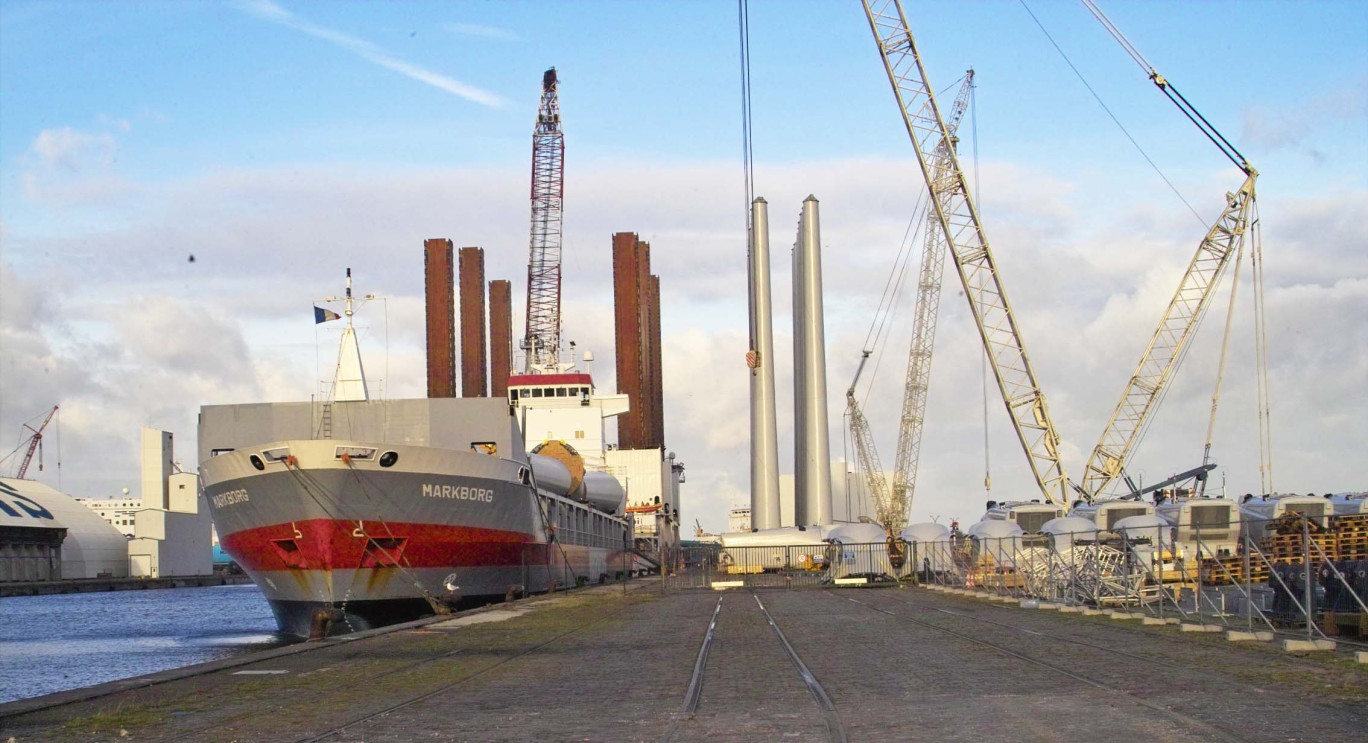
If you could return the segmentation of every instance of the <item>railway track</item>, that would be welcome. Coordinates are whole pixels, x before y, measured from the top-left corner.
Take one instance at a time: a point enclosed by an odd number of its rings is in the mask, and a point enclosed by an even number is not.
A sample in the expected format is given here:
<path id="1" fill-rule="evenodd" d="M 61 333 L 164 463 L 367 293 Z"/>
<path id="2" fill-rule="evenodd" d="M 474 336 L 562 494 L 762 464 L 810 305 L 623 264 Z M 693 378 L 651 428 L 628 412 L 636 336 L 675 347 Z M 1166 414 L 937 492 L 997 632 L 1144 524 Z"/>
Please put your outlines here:
<path id="1" fill-rule="evenodd" d="M 848 737 L 831 697 L 794 648 L 756 592 L 750 594 L 763 618 L 782 648 L 821 713 L 828 739 L 834 743 L 846 743 Z M 718 600 L 701 644 L 681 708 L 660 740 L 664 743 L 671 741 L 694 716 L 702 699 L 704 688 L 703 682 L 711 649 L 726 595 L 722 595 Z"/>
<path id="2" fill-rule="evenodd" d="M 441 695 L 498 668 L 537 652 L 567 637 L 577 634 L 617 616 L 633 607 L 631 603 L 612 612 L 600 616 L 554 636 L 547 640 L 524 649 L 471 674 L 421 694 L 415 695 L 376 711 L 352 719 L 322 733 L 298 739 L 297 743 L 313 743 L 330 739 L 344 733 L 353 728 L 416 704 Z M 438 659 L 445 656 L 435 656 L 413 665 Z M 446 656 L 457 654 L 453 652 L 444 655 Z"/>
<path id="3" fill-rule="evenodd" d="M 887 603 L 844 597 L 844 599 L 900 621 L 952 636 L 964 641 L 987 648 L 1025 663 L 1071 679 L 1104 692 L 1122 697 L 1182 725 L 1199 731 L 1206 739 L 1240 743 L 1245 739 L 1205 722 L 1156 703 L 1113 683 L 1043 659 L 1023 649 L 1011 647 L 1006 643 L 911 616 L 904 611 L 891 611 Z M 1050 640 L 1065 644 L 1080 645 L 1137 660 L 1181 670 L 1180 666 L 1162 661 L 1146 658 L 1103 646 L 952 611 L 943 611 L 943 615 L 985 623 L 1019 631 L 1026 638 Z M 892 598 L 898 609 L 910 608 L 910 602 Z"/>

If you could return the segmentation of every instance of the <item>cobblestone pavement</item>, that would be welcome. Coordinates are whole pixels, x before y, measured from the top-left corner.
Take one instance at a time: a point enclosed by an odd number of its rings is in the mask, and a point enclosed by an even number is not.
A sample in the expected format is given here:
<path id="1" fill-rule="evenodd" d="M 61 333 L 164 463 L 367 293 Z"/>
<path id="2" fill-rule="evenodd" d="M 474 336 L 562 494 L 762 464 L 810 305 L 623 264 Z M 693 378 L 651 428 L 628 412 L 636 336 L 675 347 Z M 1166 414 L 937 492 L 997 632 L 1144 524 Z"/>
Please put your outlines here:
<path id="1" fill-rule="evenodd" d="M 749 592 L 725 593 L 696 715 L 677 718 L 718 594 L 700 591 L 659 595 L 654 585 L 641 584 L 628 596 L 614 586 L 531 600 L 469 616 L 242 665 L 19 716 L 0 717 L 0 740 L 304 741 L 385 710 L 326 739 L 337 741 L 657 741 L 677 722 L 673 741 L 803 741 L 828 739 L 821 712 Z M 1232 646 L 1217 638 L 1102 619 L 1025 610 L 914 589 L 762 591 L 765 606 L 833 701 L 850 740 L 1045 741 L 1353 740 L 1368 731 L 1368 673 L 1342 660 L 1292 657 L 1265 647 Z"/>

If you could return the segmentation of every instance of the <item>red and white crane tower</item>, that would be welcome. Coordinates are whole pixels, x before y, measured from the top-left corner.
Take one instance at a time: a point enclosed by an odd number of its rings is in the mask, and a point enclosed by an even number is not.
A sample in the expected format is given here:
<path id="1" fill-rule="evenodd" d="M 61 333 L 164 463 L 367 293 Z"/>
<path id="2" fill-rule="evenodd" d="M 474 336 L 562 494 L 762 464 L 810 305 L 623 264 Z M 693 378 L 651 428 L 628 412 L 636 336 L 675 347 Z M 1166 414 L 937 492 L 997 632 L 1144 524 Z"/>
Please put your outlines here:
<path id="1" fill-rule="evenodd" d="M 530 249 L 528 269 L 526 331 L 522 346 L 525 353 L 525 371 L 529 373 L 555 373 L 562 370 L 560 363 L 562 214 L 564 144 L 557 90 L 558 82 L 555 67 L 544 72 L 541 98 L 533 140 L 531 199 Z"/>

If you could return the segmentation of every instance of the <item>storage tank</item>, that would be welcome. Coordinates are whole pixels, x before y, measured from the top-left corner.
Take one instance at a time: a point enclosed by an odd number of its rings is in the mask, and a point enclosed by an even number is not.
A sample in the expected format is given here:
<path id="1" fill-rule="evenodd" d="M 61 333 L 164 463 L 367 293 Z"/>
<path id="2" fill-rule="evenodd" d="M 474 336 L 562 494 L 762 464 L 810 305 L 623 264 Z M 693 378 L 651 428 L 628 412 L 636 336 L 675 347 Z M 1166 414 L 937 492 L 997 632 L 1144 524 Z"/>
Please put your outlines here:
<path id="1" fill-rule="evenodd" d="M 1152 504 L 1136 499 L 1106 499 L 1093 501 L 1092 503 L 1080 502 L 1074 505 L 1069 514 L 1070 516 L 1085 518 L 1091 521 L 1104 538 L 1115 535 L 1114 526 L 1117 521 L 1130 517 L 1156 514 Z"/>
<path id="2" fill-rule="evenodd" d="M 538 489 L 555 495 L 568 496 L 574 491 L 573 485 L 574 481 L 570 471 L 564 463 L 554 458 L 537 454 L 530 454 L 528 458 L 535 480 Z"/>
<path id="3" fill-rule="evenodd" d="M 1272 521 L 1292 513 L 1300 513 L 1323 529 L 1328 527 L 1329 517 L 1333 512 L 1333 504 L 1325 498 L 1312 495 L 1276 494 L 1260 496 L 1248 496 L 1241 500 L 1240 506 L 1246 531 L 1252 539 L 1259 539 L 1272 532 Z"/>
<path id="4" fill-rule="evenodd" d="M 1185 554 L 1195 557 L 1206 557 L 1235 554 L 1239 543 L 1242 517 L 1238 505 L 1233 501 L 1222 498 L 1211 498 L 1201 497 L 1166 501 L 1156 506 L 1157 514 L 1170 525 L 1177 527 L 1176 539 L 1180 548 Z M 1174 537 L 1164 534 L 1166 542 Z"/>
<path id="5" fill-rule="evenodd" d="M 611 474 L 604 472 L 587 472 L 584 476 L 580 491 L 583 499 L 595 508 L 610 514 L 618 514 L 622 512 L 626 497 L 625 491 L 617 479 Z"/>
<path id="6" fill-rule="evenodd" d="M 1069 551 L 1076 544 L 1096 542 L 1098 533 L 1096 525 L 1089 519 L 1076 516 L 1068 516 L 1060 518 L 1053 519 L 1042 525 L 1041 530 L 1045 536 L 1047 545 L 1051 547 L 1057 552 L 1063 553 Z"/>

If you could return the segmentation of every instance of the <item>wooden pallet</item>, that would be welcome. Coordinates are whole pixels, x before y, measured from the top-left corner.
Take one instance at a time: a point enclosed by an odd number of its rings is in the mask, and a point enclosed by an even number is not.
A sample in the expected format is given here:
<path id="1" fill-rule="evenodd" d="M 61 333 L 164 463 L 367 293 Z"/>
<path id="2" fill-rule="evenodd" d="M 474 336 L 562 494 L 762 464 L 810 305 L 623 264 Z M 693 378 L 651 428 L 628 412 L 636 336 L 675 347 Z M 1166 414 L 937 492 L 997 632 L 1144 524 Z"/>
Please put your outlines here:
<path id="1" fill-rule="evenodd" d="M 1246 582 L 1243 557 L 1238 556 L 1221 558 L 1208 558 L 1203 560 L 1200 569 L 1200 579 L 1202 584 L 1212 586 Z M 1266 582 L 1269 578 L 1269 566 L 1257 558 L 1253 557 L 1250 562 L 1249 582 Z"/>

